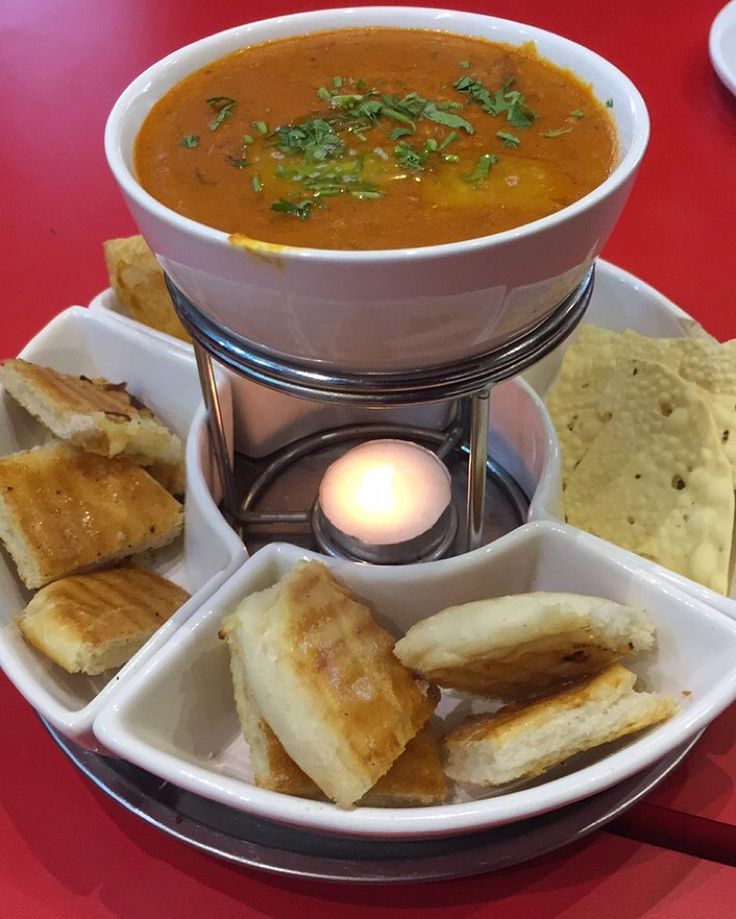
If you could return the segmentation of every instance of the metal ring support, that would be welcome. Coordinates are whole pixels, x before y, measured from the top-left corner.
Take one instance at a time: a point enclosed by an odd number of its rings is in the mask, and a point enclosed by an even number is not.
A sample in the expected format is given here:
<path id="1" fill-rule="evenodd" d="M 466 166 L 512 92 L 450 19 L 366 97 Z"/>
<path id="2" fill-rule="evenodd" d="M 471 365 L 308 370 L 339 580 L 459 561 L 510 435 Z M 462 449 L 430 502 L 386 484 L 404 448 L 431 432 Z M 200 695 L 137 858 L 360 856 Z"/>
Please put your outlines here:
<path id="1" fill-rule="evenodd" d="M 237 373 L 257 383 L 303 398 L 360 405 L 402 405 L 443 401 L 470 395 L 521 372 L 551 351 L 572 332 L 581 319 L 588 305 L 594 284 L 594 266 L 591 266 L 582 282 L 538 325 L 486 353 L 450 364 L 399 372 L 387 371 L 344 372 L 270 354 L 212 321 L 181 292 L 167 276 L 166 281 L 179 318 L 193 339 L 217 360 Z"/>
<path id="2" fill-rule="evenodd" d="M 177 313 L 193 340 L 215 457 L 222 480 L 226 512 L 231 520 L 247 517 L 246 507 L 239 514 L 234 500 L 234 484 L 210 358 L 214 358 L 239 375 L 265 386 L 302 398 L 347 404 L 381 406 L 417 404 L 463 398 L 469 401 L 467 520 L 466 544 L 469 551 L 483 544 L 482 522 L 485 503 L 489 396 L 492 385 L 517 374 L 541 359 L 572 333 L 586 311 L 593 289 L 595 268 L 593 264 L 581 283 L 538 325 L 489 352 L 456 363 L 408 371 L 371 371 L 352 373 L 323 369 L 296 360 L 274 357 L 209 319 L 166 276 L 166 282 Z"/>

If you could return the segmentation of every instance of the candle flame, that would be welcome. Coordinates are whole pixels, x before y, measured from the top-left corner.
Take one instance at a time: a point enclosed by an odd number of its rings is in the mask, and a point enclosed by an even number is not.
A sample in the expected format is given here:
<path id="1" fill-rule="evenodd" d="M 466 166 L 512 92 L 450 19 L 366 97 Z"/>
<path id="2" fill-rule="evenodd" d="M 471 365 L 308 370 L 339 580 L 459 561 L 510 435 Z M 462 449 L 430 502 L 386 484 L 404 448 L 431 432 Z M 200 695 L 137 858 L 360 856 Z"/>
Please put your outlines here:
<path id="1" fill-rule="evenodd" d="M 388 464 L 382 464 L 368 469 L 363 473 L 356 487 L 355 499 L 363 511 L 374 516 L 389 514 L 395 511 L 397 503 L 397 498 L 395 492 L 395 468 Z"/>

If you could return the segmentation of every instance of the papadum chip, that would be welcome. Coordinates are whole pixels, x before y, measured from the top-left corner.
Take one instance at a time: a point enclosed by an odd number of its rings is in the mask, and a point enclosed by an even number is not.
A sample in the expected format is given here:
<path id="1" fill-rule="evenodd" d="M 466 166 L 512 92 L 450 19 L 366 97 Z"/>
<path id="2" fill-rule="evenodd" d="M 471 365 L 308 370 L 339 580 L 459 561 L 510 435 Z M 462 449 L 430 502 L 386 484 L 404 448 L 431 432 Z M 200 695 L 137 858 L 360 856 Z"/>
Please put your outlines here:
<path id="1" fill-rule="evenodd" d="M 700 389 L 653 361 L 621 361 L 611 374 L 597 406 L 602 426 L 570 477 L 564 497 L 567 522 L 656 562 L 721 593 L 727 593 L 734 514 L 734 495 L 731 468 L 723 450 L 721 435 Z"/>

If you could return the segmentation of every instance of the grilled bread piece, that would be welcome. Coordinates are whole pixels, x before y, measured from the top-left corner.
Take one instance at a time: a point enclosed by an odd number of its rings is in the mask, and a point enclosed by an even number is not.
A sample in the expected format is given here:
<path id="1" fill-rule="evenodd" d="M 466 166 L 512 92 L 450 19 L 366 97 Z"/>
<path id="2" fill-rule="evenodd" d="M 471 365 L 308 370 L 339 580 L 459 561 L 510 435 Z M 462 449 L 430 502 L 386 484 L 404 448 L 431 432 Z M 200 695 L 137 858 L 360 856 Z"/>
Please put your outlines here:
<path id="1" fill-rule="evenodd" d="M 392 807 L 423 806 L 441 804 L 445 799 L 447 790 L 445 776 L 438 743 L 429 727 L 425 726 L 408 744 L 406 748 L 390 769 L 360 801 L 360 806 Z"/>
<path id="2" fill-rule="evenodd" d="M 125 382 L 116 384 L 103 379 L 92 379 L 66 374 L 18 359 L 5 360 L 0 366 L 0 382 L 12 397 L 58 437 L 86 450 L 106 456 L 126 455 L 143 465 L 158 463 L 174 464 L 182 461 L 183 450 L 180 439 L 159 422 L 147 407 L 127 391 Z"/>
<path id="3" fill-rule="evenodd" d="M 502 785 L 515 780 L 537 776 L 550 767 L 576 754 L 651 726 L 669 718 L 678 708 L 676 700 L 667 696 L 633 691 L 637 675 L 615 663 L 599 674 L 547 697 L 529 703 L 509 705 L 494 714 L 471 718 L 446 736 L 443 743 L 448 776 L 454 780 L 484 786 Z"/>
<path id="4" fill-rule="evenodd" d="M 556 688 L 562 683 L 577 680 L 599 670 L 626 655 L 651 648 L 654 640 L 653 628 L 643 612 L 601 598 L 565 593 L 536 592 L 472 602 L 446 609 L 414 625 L 396 645 L 395 653 L 406 666 L 439 685 L 507 700 L 522 699 Z"/>
<path id="5" fill-rule="evenodd" d="M 56 441 L 44 446 L 0 458 L 0 538 L 11 555 L 26 586 L 36 588 L 60 577 L 103 566 L 140 552 L 168 544 L 180 533 L 183 521 L 182 506 L 141 467 L 124 458 L 111 459 L 74 450 Z"/>
<path id="6" fill-rule="evenodd" d="M 118 301 L 134 319 L 153 328 L 188 342 L 189 338 L 178 318 L 167 290 L 162 269 L 142 236 L 136 236 L 107 240 L 103 246 L 109 280 Z"/>
<path id="7" fill-rule="evenodd" d="M 93 573 L 62 578 L 38 591 L 22 613 L 18 623 L 26 641 L 68 672 L 96 675 L 114 667 L 122 666 L 189 597 L 188 593 L 163 577 L 142 568 L 122 567 Z"/>
<path id="8" fill-rule="evenodd" d="M 430 717 L 439 695 L 403 667 L 392 653 L 393 639 L 375 623 L 368 609 L 356 601 L 319 562 L 302 563 L 273 587 L 247 597 L 223 624 L 223 633 L 237 645 L 250 690 L 261 714 L 291 758 L 339 807 L 351 807 L 382 777 Z"/>
<path id="9" fill-rule="evenodd" d="M 227 639 L 230 652 L 230 665 L 237 711 L 243 735 L 249 746 L 251 767 L 256 786 L 291 795 L 310 798 L 324 797 L 319 788 L 293 761 L 261 714 L 248 684 L 247 673 L 235 632 L 231 630 L 221 632 L 222 637 Z M 359 803 L 368 806 L 406 806 L 441 803 L 445 799 L 446 786 L 438 745 L 430 729 L 426 726 L 410 742 L 389 770 Z"/>

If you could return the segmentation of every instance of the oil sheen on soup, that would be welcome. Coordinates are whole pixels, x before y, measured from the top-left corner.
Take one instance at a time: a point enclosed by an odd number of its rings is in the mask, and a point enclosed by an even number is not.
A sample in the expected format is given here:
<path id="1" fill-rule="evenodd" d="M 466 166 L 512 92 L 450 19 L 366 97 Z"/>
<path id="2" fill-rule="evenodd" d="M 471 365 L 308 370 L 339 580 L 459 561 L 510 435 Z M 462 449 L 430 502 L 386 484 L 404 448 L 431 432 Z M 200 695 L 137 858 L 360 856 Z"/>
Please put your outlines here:
<path id="1" fill-rule="evenodd" d="M 222 231 L 272 243 L 324 249 L 368 250 L 426 246 L 475 238 L 508 230 L 558 211 L 590 192 L 610 174 L 618 155 L 615 129 L 607 109 L 578 78 L 539 57 L 532 43 L 516 47 L 433 31 L 373 28 L 340 30 L 290 38 L 247 48 L 207 65 L 172 88 L 151 110 L 136 139 L 135 166 L 140 183 L 153 197 L 182 215 Z"/>

